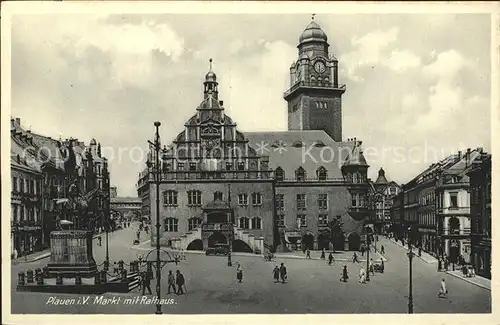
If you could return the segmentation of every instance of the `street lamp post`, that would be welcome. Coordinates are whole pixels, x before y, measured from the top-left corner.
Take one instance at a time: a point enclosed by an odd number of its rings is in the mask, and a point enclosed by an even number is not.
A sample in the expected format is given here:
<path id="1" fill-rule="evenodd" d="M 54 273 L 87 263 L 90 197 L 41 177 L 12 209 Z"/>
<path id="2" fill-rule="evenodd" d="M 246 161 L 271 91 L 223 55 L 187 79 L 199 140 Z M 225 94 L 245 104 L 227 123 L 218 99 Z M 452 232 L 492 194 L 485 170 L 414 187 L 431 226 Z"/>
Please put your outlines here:
<path id="1" fill-rule="evenodd" d="M 407 254 L 409 261 L 409 285 L 408 306 L 408 313 L 411 314 L 413 313 L 413 305 L 412 284 L 412 261 L 414 254 L 412 250 L 411 242 L 412 240 L 412 230 L 410 226 L 408 229 L 408 240 L 409 250 Z"/>
<path id="2" fill-rule="evenodd" d="M 366 271 L 366 281 L 370 281 L 370 275 L 369 277 L 370 272 L 369 265 L 370 257 L 369 259 L 370 247 L 370 227 L 367 225 L 365 228 L 366 232 L 366 236 L 367 250 L 366 249 L 367 254 Z"/>
<path id="3" fill-rule="evenodd" d="M 229 224 L 230 229 L 229 238 L 229 243 L 228 262 L 228 266 L 231 267 L 232 265 L 232 249 L 234 232 L 233 219 L 234 218 L 231 203 L 231 188 L 229 183 L 228 186 L 228 203 L 230 210 L 230 214 L 229 219 L 230 217 Z"/>
<path id="4" fill-rule="evenodd" d="M 159 157 L 160 153 L 160 143 L 159 128 L 161 124 L 159 121 L 155 121 L 154 125 L 156 129 L 154 143 L 148 141 L 150 145 L 152 145 L 155 151 L 156 156 L 155 159 L 155 167 L 152 169 L 155 180 L 156 186 L 156 249 L 157 253 L 156 262 L 156 287 L 157 299 L 156 310 L 155 314 L 162 314 L 162 310 L 160 302 L 161 300 L 161 270 L 160 247 L 160 214 L 159 210 L 160 206 L 160 197 L 159 190 L 161 178 L 160 161 Z"/>

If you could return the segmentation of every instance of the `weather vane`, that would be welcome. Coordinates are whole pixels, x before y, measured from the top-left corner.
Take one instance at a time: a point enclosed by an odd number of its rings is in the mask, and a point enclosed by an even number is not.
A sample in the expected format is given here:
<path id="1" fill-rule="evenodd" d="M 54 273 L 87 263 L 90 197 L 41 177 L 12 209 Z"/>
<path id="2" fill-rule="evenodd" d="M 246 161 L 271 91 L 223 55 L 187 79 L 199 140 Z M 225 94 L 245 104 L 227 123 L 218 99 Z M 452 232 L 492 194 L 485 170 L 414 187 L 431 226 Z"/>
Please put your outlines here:
<path id="1" fill-rule="evenodd" d="M 312 16 L 312 20 L 316 19 L 315 18 L 316 13 L 315 15 L 313 12 Z"/>

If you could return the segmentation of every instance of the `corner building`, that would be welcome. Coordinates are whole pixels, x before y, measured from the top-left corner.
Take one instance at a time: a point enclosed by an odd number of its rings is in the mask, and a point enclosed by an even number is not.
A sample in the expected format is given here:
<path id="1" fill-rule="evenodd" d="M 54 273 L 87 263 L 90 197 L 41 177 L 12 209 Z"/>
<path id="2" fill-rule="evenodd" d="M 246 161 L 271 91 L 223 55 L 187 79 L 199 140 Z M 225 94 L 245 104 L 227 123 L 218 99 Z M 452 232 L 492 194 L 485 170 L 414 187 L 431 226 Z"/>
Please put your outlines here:
<path id="1" fill-rule="evenodd" d="M 341 98 L 346 86 L 338 84 L 338 62 L 328 51 L 327 36 L 313 20 L 299 38 L 298 59 L 290 69 L 290 89 L 283 94 L 288 104 L 288 131 L 270 132 L 241 132 L 234 121 L 225 114 L 223 101 L 219 99 L 217 78 L 211 66 L 203 84 L 203 100 L 196 109 L 196 113 L 185 123 L 185 128 L 163 152 L 160 158 L 161 166 L 155 166 L 155 153 L 151 151 L 146 169 L 139 175 L 138 194 L 154 225 L 156 216 L 156 188 L 153 171 L 161 169 L 160 196 L 161 244 L 182 249 L 204 250 L 218 243 L 231 243 L 234 251 L 263 252 L 273 246 L 280 251 L 299 249 L 303 246 L 313 249 L 329 248 L 357 250 L 362 242 L 363 228 L 369 212 L 367 198 L 369 187 L 367 172 L 369 167 L 362 153 L 361 142 L 355 139 L 342 140 Z M 337 238 L 336 243 L 330 243 L 327 234 L 329 221 L 339 219 L 343 225 L 344 235 Z M 156 238 L 153 232 L 152 245 Z"/>

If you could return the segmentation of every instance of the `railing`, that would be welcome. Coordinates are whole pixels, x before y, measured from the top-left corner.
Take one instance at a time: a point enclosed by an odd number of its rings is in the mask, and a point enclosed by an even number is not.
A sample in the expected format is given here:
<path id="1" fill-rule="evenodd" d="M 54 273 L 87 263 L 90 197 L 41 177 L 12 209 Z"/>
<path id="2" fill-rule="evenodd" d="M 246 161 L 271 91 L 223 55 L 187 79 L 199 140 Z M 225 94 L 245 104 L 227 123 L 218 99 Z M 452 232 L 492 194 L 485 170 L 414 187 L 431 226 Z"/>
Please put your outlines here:
<path id="1" fill-rule="evenodd" d="M 307 178 L 299 180 L 295 178 L 283 178 L 281 179 L 277 179 L 278 182 L 287 183 L 315 183 L 319 182 L 320 183 L 330 183 L 347 184 L 351 184 L 343 178 L 328 178 L 321 180 L 320 180 L 316 178 Z M 359 185 L 363 185 L 361 182 Z"/>
<path id="2" fill-rule="evenodd" d="M 469 235 L 471 234 L 471 228 L 455 229 L 444 228 L 443 230 L 443 234 L 446 235 L 452 236 L 454 235 L 458 236 Z"/>
<path id="3" fill-rule="evenodd" d="M 314 87 L 320 89 L 322 88 L 333 89 L 345 90 L 346 86 L 344 84 L 340 84 L 336 86 L 335 86 L 333 82 L 324 83 L 320 83 L 307 81 L 299 81 L 293 85 L 287 90 L 285 91 L 284 95 L 285 97 L 300 87 L 304 86 L 307 87 Z"/>
<path id="4" fill-rule="evenodd" d="M 203 231 L 216 231 L 220 230 L 225 231 L 229 231 L 231 230 L 233 226 L 231 224 L 225 223 L 211 223 L 205 224 L 204 222 L 201 227 Z"/>

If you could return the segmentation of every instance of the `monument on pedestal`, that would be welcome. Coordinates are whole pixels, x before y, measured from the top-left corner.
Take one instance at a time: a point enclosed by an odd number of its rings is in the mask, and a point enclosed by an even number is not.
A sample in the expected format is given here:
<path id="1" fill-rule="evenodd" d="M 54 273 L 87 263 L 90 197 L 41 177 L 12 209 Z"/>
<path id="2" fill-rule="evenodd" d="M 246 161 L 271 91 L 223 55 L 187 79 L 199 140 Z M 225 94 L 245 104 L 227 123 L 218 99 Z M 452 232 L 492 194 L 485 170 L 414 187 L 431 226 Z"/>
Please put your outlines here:
<path id="1" fill-rule="evenodd" d="M 88 202 L 94 197 L 101 194 L 100 189 L 95 189 L 83 196 L 78 194 L 78 188 L 75 180 L 70 186 L 68 190 L 68 198 L 57 199 L 55 203 L 58 210 L 58 214 L 56 222 L 59 229 L 50 233 L 51 249 L 51 253 L 50 260 L 47 266 L 47 272 L 49 277 L 55 277 L 59 274 L 65 277 L 74 277 L 78 274 L 82 277 L 94 277 L 97 272 L 97 266 L 93 256 L 93 231 L 90 226 L 90 219 L 88 209 Z M 63 225 L 68 225 L 73 229 L 63 229 Z"/>

